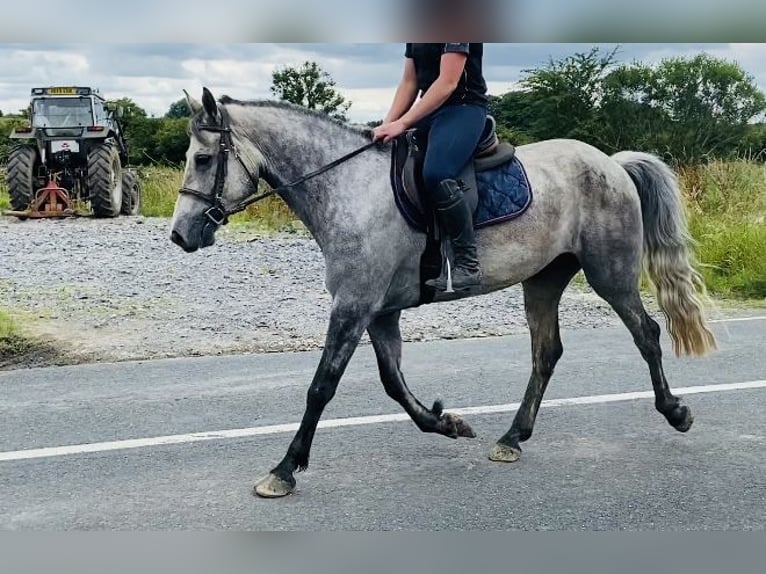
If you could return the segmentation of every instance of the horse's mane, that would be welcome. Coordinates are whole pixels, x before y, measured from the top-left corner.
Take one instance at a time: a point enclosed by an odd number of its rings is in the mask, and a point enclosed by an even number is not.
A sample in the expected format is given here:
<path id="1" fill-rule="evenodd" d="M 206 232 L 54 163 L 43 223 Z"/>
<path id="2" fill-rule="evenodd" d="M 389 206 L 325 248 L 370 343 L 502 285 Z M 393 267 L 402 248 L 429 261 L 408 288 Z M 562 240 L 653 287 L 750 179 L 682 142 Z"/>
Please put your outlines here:
<path id="1" fill-rule="evenodd" d="M 230 105 L 234 105 L 246 107 L 253 107 L 282 109 L 287 110 L 310 117 L 329 124 L 334 125 L 354 134 L 366 137 L 370 137 L 372 132 L 372 128 L 362 125 L 346 123 L 323 112 L 306 108 L 289 102 L 273 100 L 240 100 L 224 95 L 219 98 L 219 103 L 225 106 Z"/>

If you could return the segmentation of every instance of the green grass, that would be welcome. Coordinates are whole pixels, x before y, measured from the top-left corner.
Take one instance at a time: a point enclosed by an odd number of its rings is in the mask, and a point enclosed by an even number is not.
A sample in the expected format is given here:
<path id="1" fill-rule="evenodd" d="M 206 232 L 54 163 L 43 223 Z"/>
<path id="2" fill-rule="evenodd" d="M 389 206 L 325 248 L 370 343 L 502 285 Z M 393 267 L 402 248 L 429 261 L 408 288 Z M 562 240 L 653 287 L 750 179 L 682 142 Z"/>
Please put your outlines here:
<path id="1" fill-rule="evenodd" d="M 697 254 L 706 285 L 711 293 L 722 297 L 756 299 L 766 299 L 766 164 L 744 161 L 729 162 L 713 161 L 705 165 L 680 169 L 680 178 L 687 202 L 691 232 L 697 243 Z"/>
<path id="2" fill-rule="evenodd" d="M 0 211 L 2 211 L 10 209 L 10 201 L 7 190 L 6 181 L 6 172 L 4 167 L 0 169 Z"/>
<path id="3" fill-rule="evenodd" d="M 7 313 L 0 308 L 0 361 L 21 355 L 32 349 L 33 345 L 30 339 L 24 335 L 13 318 Z"/>
<path id="4" fill-rule="evenodd" d="M 680 181 L 690 210 L 697 214 L 702 214 L 730 219 L 741 220 L 746 219 L 756 223 L 766 223 L 766 164 L 741 160 L 728 162 L 715 160 L 701 166 L 687 167 L 679 169 Z"/>
<path id="5" fill-rule="evenodd" d="M 178 190 L 181 186 L 181 182 L 183 178 L 183 172 L 179 169 L 164 167 L 147 167 L 138 169 L 142 187 L 142 197 L 141 214 L 150 217 L 168 217 L 172 215 Z"/>
<path id="6" fill-rule="evenodd" d="M 174 207 L 183 178 L 183 173 L 181 169 L 166 167 L 149 167 L 139 169 L 142 181 L 143 205 L 141 210 L 143 215 L 154 217 L 172 217 Z M 297 219 L 282 200 L 278 197 L 272 196 L 248 208 L 245 212 L 234 215 L 231 219 L 232 227 L 254 227 L 264 231 L 278 231 L 284 229 L 293 229 L 300 226 Z M 265 191 L 269 188 L 263 187 L 260 191 Z"/>
<path id="7" fill-rule="evenodd" d="M 725 223 L 714 217 L 708 216 L 694 216 L 691 221 L 691 230 L 698 242 L 698 258 L 702 264 L 702 271 L 707 286 L 711 293 L 729 297 L 760 299 L 766 298 L 766 226 L 745 221 Z"/>

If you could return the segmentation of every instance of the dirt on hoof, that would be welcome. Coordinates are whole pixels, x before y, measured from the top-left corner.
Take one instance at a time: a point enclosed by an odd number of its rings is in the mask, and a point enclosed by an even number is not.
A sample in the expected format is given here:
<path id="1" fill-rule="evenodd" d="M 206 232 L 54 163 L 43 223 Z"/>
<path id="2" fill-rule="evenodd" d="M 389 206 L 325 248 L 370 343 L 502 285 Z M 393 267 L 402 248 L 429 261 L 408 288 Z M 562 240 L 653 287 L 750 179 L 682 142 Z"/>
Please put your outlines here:
<path id="1" fill-rule="evenodd" d="M 513 447 L 499 443 L 496 443 L 490 451 L 489 456 L 490 461 L 512 463 L 520 460 L 521 452 L 518 448 Z"/>
<path id="2" fill-rule="evenodd" d="M 447 435 L 456 438 L 460 437 L 469 438 L 475 438 L 476 434 L 468 423 L 461 417 L 457 415 L 449 413 L 445 413 L 443 417 L 444 421 L 448 424 L 452 432 Z"/>
<path id="3" fill-rule="evenodd" d="M 278 498 L 286 496 L 292 493 L 295 488 L 295 483 L 291 484 L 273 474 L 270 474 L 258 481 L 254 487 L 253 492 L 256 495 L 263 498 Z"/>

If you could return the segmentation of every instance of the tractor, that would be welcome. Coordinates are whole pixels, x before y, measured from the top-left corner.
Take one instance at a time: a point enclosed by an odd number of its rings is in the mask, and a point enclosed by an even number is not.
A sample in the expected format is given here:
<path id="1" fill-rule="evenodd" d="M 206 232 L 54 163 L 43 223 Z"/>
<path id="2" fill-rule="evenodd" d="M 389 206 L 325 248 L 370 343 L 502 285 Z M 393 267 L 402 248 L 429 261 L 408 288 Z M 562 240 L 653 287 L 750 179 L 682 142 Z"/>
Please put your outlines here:
<path id="1" fill-rule="evenodd" d="M 29 125 L 15 128 L 9 138 L 20 141 L 11 151 L 7 163 L 7 183 L 12 211 L 5 212 L 20 218 L 61 217 L 78 214 L 81 208 L 88 204 L 94 217 L 116 217 L 121 214 L 136 215 L 140 210 L 141 188 L 138 173 L 128 168 L 128 149 L 120 120 L 124 110 L 107 102 L 96 89 L 85 87 L 44 87 L 32 89 L 29 110 Z"/>

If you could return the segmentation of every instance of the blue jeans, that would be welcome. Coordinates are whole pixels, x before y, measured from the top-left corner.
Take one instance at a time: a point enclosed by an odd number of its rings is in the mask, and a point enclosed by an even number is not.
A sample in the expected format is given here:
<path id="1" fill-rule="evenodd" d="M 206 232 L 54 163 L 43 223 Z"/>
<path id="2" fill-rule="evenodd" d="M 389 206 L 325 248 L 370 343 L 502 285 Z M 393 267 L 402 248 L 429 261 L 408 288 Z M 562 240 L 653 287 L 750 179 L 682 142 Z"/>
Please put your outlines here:
<path id="1" fill-rule="evenodd" d="M 487 107 L 475 104 L 445 105 L 413 126 L 428 133 L 428 145 L 423 168 L 423 179 L 429 194 L 433 194 L 443 180 L 457 178 L 469 161 L 473 158 L 485 125 L 487 114 Z"/>

